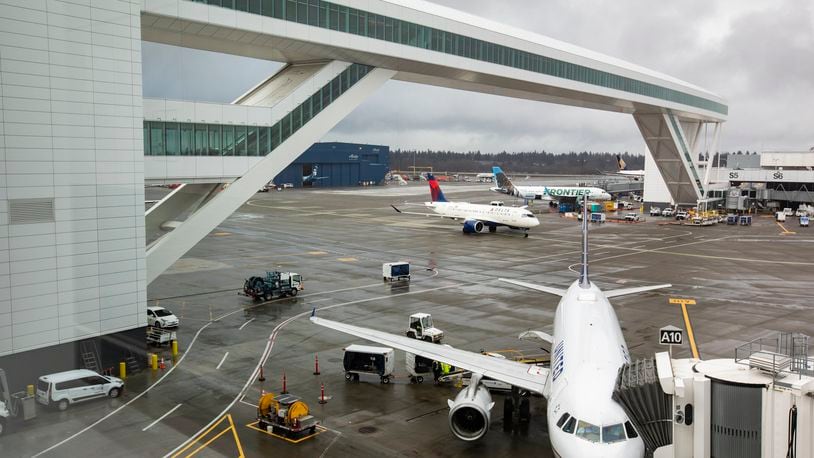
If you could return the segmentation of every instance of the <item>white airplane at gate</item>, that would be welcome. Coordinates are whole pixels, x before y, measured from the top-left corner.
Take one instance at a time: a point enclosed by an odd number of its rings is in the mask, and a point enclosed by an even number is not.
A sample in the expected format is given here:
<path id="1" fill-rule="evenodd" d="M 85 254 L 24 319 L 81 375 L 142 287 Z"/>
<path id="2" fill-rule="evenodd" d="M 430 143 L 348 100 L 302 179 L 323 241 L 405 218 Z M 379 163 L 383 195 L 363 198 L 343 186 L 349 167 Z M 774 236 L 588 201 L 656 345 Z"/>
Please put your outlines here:
<path id="1" fill-rule="evenodd" d="M 513 280 L 500 279 L 513 284 L 561 297 L 555 315 L 553 336 L 540 331 L 532 331 L 521 334 L 523 338 L 532 335 L 550 343 L 552 348 L 552 363 L 550 369 L 426 342 L 316 317 L 316 308 L 310 319 L 313 323 L 427 358 L 443 362 L 472 373 L 471 383 L 448 403 L 450 408 L 448 419 L 453 434 L 461 440 L 475 441 L 488 432 L 493 403 L 488 390 L 481 381 L 484 377 L 510 384 L 514 387 L 512 397 L 506 396 L 504 412 L 529 412 L 528 398 L 520 395 L 519 390 L 544 396 L 548 399 L 547 421 L 551 443 L 556 455 L 565 458 L 610 457 L 643 457 L 644 445 L 623 409 L 611 398 L 620 366 L 630 362 L 629 352 L 616 315 L 608 299 L 672 286 L 667 284 L 613 290 L 604 293 L 588 278 L 588 218 L 584 216 L 582 225 L 583 237 L 582 269 L 579 278 L 565 290 Z"/>
<path id="2" fill-rule="evenodd" d="M 576 198 L 580 199 L 585 196 L 592 200 L 604 201 L 612 199 L 612 195 L 603 189 L 597 187 L 575 186 L 528 186 L 514 185 L 499 166 L 493 166 L 493 171 L 495 187 L 490 188 L 492 191 L 522 198 L 528 201 L 533 200 L 545 200 L 549 201 L 558 200 L 565 198 Z"/>
<path id="3" fill-rule="evenodd" d="M 495 232 L 498 226 L 506 226 L 510 228 L 523 230 L 528 237 L 528 230 L 539 225 L 539 220 L 525 207 L 516 207 L 466 203 L 467 202 L 451 202 L 446 199 L 434 175 L 428 174 L 427 179 L 430 187 L 431 197 L 431 202 L 425 202 L 423 206 L 434 213 L 423 213 L 403 211 L 395 206 L 391 205 L 398 213 L 425 216 L 432 216 L 463 221 L 463 233 L 479 233 L 488 228 L 489 232 Z"/>

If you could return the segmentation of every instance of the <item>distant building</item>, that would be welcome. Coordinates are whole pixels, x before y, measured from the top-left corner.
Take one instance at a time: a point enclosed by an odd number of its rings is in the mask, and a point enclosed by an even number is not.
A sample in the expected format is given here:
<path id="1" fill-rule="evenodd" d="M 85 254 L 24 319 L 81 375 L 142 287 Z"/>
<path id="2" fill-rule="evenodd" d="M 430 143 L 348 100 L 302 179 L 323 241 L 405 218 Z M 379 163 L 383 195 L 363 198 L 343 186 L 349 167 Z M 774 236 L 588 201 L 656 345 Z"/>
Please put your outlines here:
<path id="1" fill-rule="evenodd" d="M 329 142 L 314 144 L 272 180 L 277 185 L 290 183 L 297 187 L 333 187 L 356 186 L 366 183 L 371 184 L 380 184 L 389 170 L 389 147 L 381 145 L 372 145 L 348 143 Z M 304 177 L 313 177 L 308 180 Z"/>

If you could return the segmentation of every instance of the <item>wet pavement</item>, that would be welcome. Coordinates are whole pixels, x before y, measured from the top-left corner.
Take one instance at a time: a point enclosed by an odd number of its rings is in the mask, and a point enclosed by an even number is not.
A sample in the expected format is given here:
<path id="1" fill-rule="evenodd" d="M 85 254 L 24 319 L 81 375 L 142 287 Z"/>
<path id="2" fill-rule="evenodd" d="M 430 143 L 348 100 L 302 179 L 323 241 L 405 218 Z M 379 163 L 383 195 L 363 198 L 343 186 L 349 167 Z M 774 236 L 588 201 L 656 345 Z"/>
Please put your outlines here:
<path id="1" fill-rule="evenodd" d="M 551 456 L 542 398 L 532 399 L 532 422 L 527 432 L 503 432 L 502 395 L 496 393 L 490 432 L 476 444 L 456 440 L 448 430 L 446 401 L 459 390 L 451 385 L 409 384 L 402 352 L 397 352 L 396 379 L 387 386 L 372 378 L 346 383 L 341 365 L 342 347 L 362 341 L 310 324 L 307 318 L 314 306 L 319 316 L 401 334 L 412 312 L 431 312 L 436 325 L 445 332 L 445 343 L 468 350 L 517 350 L 525 354 L 542 352 L 534 343 L 515 339 L 519 333 L 530 329 L 551 332 L 557 298 L 497 282 L 499 276 L 564 287 L 576 278 L 568 267 L 580 261 L 578 223 L 542 208 L 541 223 L 526 240 L 517 232 L 500 228 L 496 234 L 463 235 L 457 222 L 396 214 L 388 205 L 425 200 L 426 195 L 413 186 L 333 190 L 305 190 L 259 193 L 149 287 L 150 305 L 166 306 L 181 318 L 179 359 L 173 360 L 168 348 L 161 350 L 167 368 L 131 375 L 122 398 L 87 402 L 61 412 L 38 408 L 39 418 L 27 424 L 15 424 L 0 441 L 0 456 L 162 456 L 180 452 L 184 456 L 318 456 Z M 781 227 L 768 217 L 757 217 L 752 227 L 697 227 L 660 224 L 669 220 L 649 217 L 644 223 L 591 226 L 591 277 L 604 289 L 672 282 L 671 289 L 612 300 L 634 359 L 665 349 L 656 343 L 658 328 L 671 324 L 685 327 L 680 307 L 668 304 L 668 297 L 693 297 L 699 302 L 689 310 L 702 358 L 731 357 L 737 344 L 778 331 L 799 331 L 814 336 L 814 309 L 809 304 L 814 229 L 794 227 L 796 219 Z M 261 391 L 280 392 L 284 373 L 289 392 L 303 398 L 324 427 L 318 436 L 295 445 L 249 428 Z M 296 271 L 305 277 L 305 290 L 297 297 L 257 304 L 237 294 L 245 278 L 266 270 Z M 381 263 L 400 260 L 412 262 L 413 280 L 408 286 L 381 282 Z M 488 185 L 443 185 L 449 199 L 486 202 L 500 198 L 486 190 Z M 322 383 L 330 400 L 325 404 L 317 403 Z M 690 356 L 688 346 L 673 349 L 676 357 Z M 262 361 L 265 382 L 257 381 L 257 369 Z M 317 354 L 321 375 L 313 375 Z"/>

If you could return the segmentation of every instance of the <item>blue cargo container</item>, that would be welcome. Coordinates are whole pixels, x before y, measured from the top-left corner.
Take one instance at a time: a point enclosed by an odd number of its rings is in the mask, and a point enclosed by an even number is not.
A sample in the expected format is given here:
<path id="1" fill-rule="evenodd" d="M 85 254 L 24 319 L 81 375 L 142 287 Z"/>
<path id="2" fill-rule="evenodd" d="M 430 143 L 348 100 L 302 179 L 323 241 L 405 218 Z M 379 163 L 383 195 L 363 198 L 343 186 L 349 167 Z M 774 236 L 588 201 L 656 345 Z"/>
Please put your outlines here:
<path id="1" fill-rule="evenodd" d="M 575 206 L 573 203 L 561 202 L 560 201 L 559 208 L 559 212 L 561 213 L 572 212 L 575 210 Z"/>
<path id="2" fill-rule="evenodd" d="M 312 146 L 274 178 L 273 182 L 277 185 L 290 183 L 297 187 L 333 187 L 356 186 L 367 184 L 381 184 L 389 168 L 389 146 L 329 142 L 327 143 L 317 143 Z M 303 179 L 310 175 L 314 175 L 314 179 Z"/>

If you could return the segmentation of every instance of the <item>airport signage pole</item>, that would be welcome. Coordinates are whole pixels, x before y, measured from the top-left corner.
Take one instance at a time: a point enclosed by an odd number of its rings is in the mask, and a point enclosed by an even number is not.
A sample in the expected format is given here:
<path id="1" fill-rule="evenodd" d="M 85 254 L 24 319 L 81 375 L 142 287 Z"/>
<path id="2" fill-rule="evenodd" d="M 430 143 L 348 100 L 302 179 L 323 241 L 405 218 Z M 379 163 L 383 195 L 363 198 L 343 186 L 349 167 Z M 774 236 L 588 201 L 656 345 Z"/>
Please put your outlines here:
<path id="1" fill-rule="evenodd" d="M 669 345 L 669 350 L 670 358 L 672 361 L 672 349 L 674 345 L 683 345 L 683 330 L 675 326 L 670 325 L 662 328 L 659 331 L 659 344 L 664 345 Z"/>

